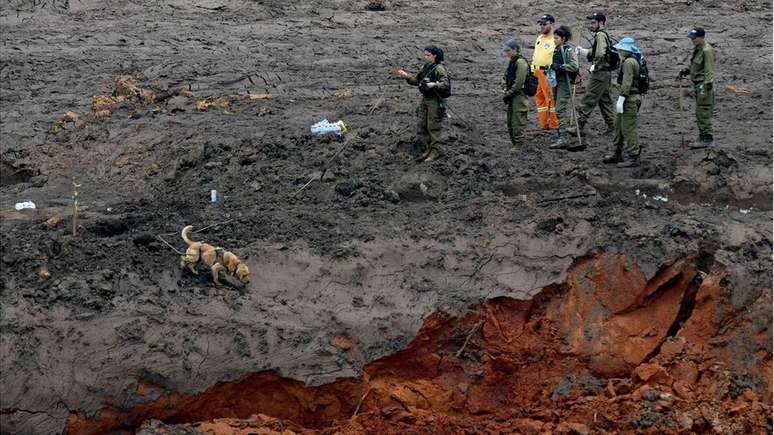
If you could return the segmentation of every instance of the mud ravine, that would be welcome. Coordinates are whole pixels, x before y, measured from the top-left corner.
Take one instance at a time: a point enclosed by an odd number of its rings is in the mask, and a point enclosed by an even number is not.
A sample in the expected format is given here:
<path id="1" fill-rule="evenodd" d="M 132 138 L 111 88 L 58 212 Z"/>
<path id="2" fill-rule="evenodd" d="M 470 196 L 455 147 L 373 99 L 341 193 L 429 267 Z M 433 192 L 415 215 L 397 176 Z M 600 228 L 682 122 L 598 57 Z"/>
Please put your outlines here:
<path id="1" fill-rule="evenodd" d="M 0 432 L 17 434 L 370 433 L 772 433 L 772 4 L 755 1 L 650 1 L 603 5 L 613 37 L 633 36 L 646 54 L 654 81 L 639 116 L 644 165 L 631 171 L 600 164 L 608 145 L 598 113 L 592 117 L 585 152 L 563 153 L 547 149 L 555 137 L 533 130 L 525 148 L 511 151 L 498 87 L 505 65 L 498 48 L 511 35 L 532 42 L 537 17 L 549 11 L 585 44 L 586 5 L 516 1 L 387 1 L 382 11 L 371 1 L 111 0 L 4 2 L 0 7 L 0 376 Z M 418 67 L 422 48 L 431 42 L 444 48 L 454 88 L 442 159 L 415 164 L 414 121 L 417 90 L 389 76 L 392 69 Z M 676 76 L 691 48 L 686 32 L 702 24 L 718 54 L 716 148 L 694 151 L 680 145 L 696 136 L 691 98 L 680 112 Z M 193 237 L 236 252 L 252 270 L 252 282 L 244 288 L 214 285 L 203 268 L 198 276 L 178 270 L 181 228 L 194 224 Z M 323 118 L 346 121 L 348 145 L 327 165 L 346 138 L 310 135 L 309 126 Z M 73 236 L 72 181 L 78 183 L 79 209 Z M 36 210 L 15 210 L 21 201 L 34 201 Z"/>

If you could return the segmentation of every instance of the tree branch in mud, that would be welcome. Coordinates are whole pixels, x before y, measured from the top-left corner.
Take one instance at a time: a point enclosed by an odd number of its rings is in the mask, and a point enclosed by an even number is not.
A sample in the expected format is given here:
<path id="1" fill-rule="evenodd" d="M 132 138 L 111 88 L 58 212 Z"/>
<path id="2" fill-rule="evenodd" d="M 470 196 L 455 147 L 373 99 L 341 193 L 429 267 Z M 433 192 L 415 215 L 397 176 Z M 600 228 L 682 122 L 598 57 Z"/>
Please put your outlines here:
<path id="1" fill-rule="evenodd" d="M 76 184 L 75 177 L 72 177 L 72 188 L 73 210 L 73 223 L 72 234 L 75 238 L 77 231 L 77 224 L 79 196 L 78 187 L 80 187 L 80 184 Z"/>
<path id="2" fill-rule="evenodd" d="M 346 137 L 342 145 L 334 154 L 323 166 L 321 173 L 319 177 L 321 183 L 328 168 L 334 159 L 354 140 L 358 137 L 356 134 L 352 133 L 352 135 Z M 312 175 L 309 181 L 292 195 L 292 197 L 296 197 L 299 193 L 306 189 L 314 180 L 318 178 L 316 175 Z"/>
<path id="3" fill-rule="evenodd" d="M 352 418 L 356 417 L 362 404 L 367 396 L 371 391 L 371 388 L 368 388 L 368 389 L 361 397 L 351 418 Z"/>
<path id="4" fill-rule="evenodd" d="M 162 242 L 172 249 L 175 252 L 180 255 L 184 255 L 185 254 L 179 251 L 175 248 L 159 235 L 155 236 Z"/>
<path id="5" fill-rule="evenodd" d="M 467 336 L 461 348 L 457 351 L 455 355 L 456 357 L 460 357 L 462 353 L 465 349 L 469 341 L 475 332 L 483 325 L 484 321 L 485 320 L 483 320 L 474 325 L 474 326 L 470 331 Z"/>

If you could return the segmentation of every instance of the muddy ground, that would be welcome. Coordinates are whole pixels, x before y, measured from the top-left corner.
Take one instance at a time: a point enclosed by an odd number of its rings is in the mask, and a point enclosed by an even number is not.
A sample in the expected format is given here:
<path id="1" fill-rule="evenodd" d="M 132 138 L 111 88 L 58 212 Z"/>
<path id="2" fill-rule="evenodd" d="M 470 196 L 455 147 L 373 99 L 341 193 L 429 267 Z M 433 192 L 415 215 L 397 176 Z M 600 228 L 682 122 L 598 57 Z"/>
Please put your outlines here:
<path id="1" fill-rule="evenodd" d="M 613 36 L 633 36 L 647 55 L 654 81 L 641 110 L 642 167 L 630 171 L 600 164 L 608 147 L 600 115 L 593 115 L 586 152 L 562 153 L 546 149 L 554 136 L 532 130 L 529 144 L 517 152 L 510 149 L 498 87 L 504 64 L 498 45 L 510 36 L 533 40 L 536 17 L 548 11 L 573 28 L 579 40 L 586 7 L 551 1 L 388 2 L 384 11 L 367 10 L 367 1 L 49 1 L 3 3 L 0 78 L 0 244 L 2 433 L 35 433 L 114 429 L 133 430 L 159 414 L 130 412 L 140 406 L 177 395 L 194 396 L 214 386 L 268 370 L 313 387 L 369 373 L 367 364 L 418 346 L 413 339 L 425 322 L 442 312 L 465 319 L 488 299 L 525 300 L 546 292 L 562 302 L 572 291 L 571 272 L 594 258 L 625 258 L 623 269 L 638 271 L 635 286 L 622 279 L 610 292 L 636 295 L 681 260 L 695 264 L 671 312 L 659 339 L 638 349 L 639 361 L 623 361 L 611 372 L 591 359 L 579 365 L 602 381 L 624 377 L 659 354 L 664 338 L 679 336 L 703 280 L 718 269 L 716 312 L 703 321 L 716 324 L 717 337 L 739 330 L 732 340 L 712 340 L 712 361 L 745 380 L 733 395 L 727 387 L 686 401 L 693 406 L 750 396 L 748 426 L 701 424 L 693 430 L 770 432 L 771 382 L 772 125 L 771 4 L 756 1 L 706 2 L 647 1 L 606 7 Z M 444 48 L 454 87 L 443 159 L 417 165 L 413 129 L 418 92 L 388 73 L 395 67 L 418 67 L 422 47 L 433 42 Z M 676 75 L 692 48 L 685 34 L 694 24 L 704 25 L 717 52 L 716 148 L 692 151 L 680 145 L 696 136 L 690 97 L 680 112 Z M 373 394 L 360 414 L 380 423 L 341 428 L 346 431 L 426 431 L 432 427 L 465 428 L 460 415 L 487 415 L 487 407 L 446 408 Z M 203 269 L 198 277 L 178 270 L 179 231 L 189 223 L 202 230 L 195 237 L 235 251 L 251 267 L 252 281 L 245 289 L 213 285 Z M 345 141 L 337 136 L 312 137 L 308 127 L 323 118 L 347 122 L 349 143 L 321 179 L 294 195 L 334 154 Z M 269 413 L 271 397 L 250 409 L 169 419 L 172 424 Z M 680 429 L 668 419 L 633 426 L 625 408 L 620 421 L 597 430 Z M 301 429 L 331 427 L 358 402 L 349 400 L 340 414 L 306 420 L 284 415 Z M 558 425 L 560 416 L 526 407 L 519 417 Z M 545 378 L 547 391 L 574 389 L 559 370 Z M 398 400 L 413 418 L 392 420 L 383 404 Z M 72 178 L 80 185 L 77 230 L 73 236 Z M 598 319 L 603 311 L 584 311 L 571 304 L 563 314 Z M 15 202 L 34 200 L 37 210 L 14 210 Z M 559 404 L 563 395 L 548 394 L 545 404 Z M 486 373 L 508 373 L 509 366 L 496 366 Z M 428 420 L 426 412 L 441 412 L 442 420 Z M 212 188 L 219 192 L 219 202 L 209 203 Z M 704 379 L 721 379 L 708 367 Z M 610 349 L 594 350 L 603 360 Z"/>

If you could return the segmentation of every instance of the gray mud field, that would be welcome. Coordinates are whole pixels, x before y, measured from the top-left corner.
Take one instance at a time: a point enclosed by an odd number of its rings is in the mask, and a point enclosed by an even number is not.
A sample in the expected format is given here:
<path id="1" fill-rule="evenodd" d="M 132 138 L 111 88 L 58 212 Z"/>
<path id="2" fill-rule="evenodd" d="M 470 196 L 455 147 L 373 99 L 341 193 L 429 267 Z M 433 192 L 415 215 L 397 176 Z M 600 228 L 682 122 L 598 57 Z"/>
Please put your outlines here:
<path id="1" fill-rule="evenodd" d="M 603 5 L 613 37 L 633 36 L 648 58 L 653 82 L 639 115 L 644 165 L 629 171 L 600 163 L 609 146 L 599 112 L 591 116 L 587 150 L 570 154 L 547 149 L 555 136 L 537 131 L 533 106 L 529 143 L 517 153 L 511 150 L 498 86 L 506 63 L 499 55 L 500 42 L 514 35 L 531 44 L 537 32 L 536 18 L 547 11 L 572 28 L 585 47 L 585 6 L 553 1 L 398 1 L 381 11 L 367 10 L 365 1 L 116 0 L 4 2 L 0 8 L 0 130 L 0 316 L 2 433 L 49 433 L 62 431 L 71 413 L 90 415 L 106 407 L 128 408 L 172 391 L 188 394 L 265 369 L 315 386 L 359 373 L 364 364 L 404 348 L 431 312 L 461 313 L 481 300 L 501 296 L 526 299 L 547 286 L 562 283 L 573 260 L 601 251 L 624 254 L 650 278 L 663 265 L 690 253 L 707 252 L 728 267 L 729 311 L 744 309 L 771 286 L 772 220 L 772 16 L 770 3 L 754 1 L 647 1 Z M 424 45 L 441 45 L 454 85 L 441 160 L 415 164 L 414 114 L 419 92 L 389 74 L 395 68 L 417 69 Z M 694 25 L 703 25 L 717 53 L 716 148 L 694 151 L 680 145 L 696 136 L 692 99 L 686 96 L 680 112 L 676 75 L 692 49 L 686 33 Z M 236 252 L 252 270 L 252 282 L 243 289 L 214 285 L 203 268 L 198 276 L 178 270 L 179 251 L 186 249 L 179 232 L 188 223 L 200 230 L 193 237 Z M 293 196 L 313 176 L 317 176 L 346 139 L 333 135 L 313 137 L 308 126 L 324 118 L 349 125 L 348 143 L 321 178 Z M 100 114 L 94 96 L 125 92 L 115 80 L 131 75 L 133 88 Z M 78 233 L 73 237 L 72 178 L 79 184 Z M 147 397 L 137 394 L 140 379 L 150 379 L 161 388 Z M 359 351 L 346 352 L 335 344 L 338 336 L 350 337 Z M 15 202 L 35 201 L 37 210 L 14 210 Z M 80 116 L 63 120 L 69 110 Z M 210 203 L 213 188 L 220 200 Z M 59 225 L 43 224 L 55 216 Z"/>

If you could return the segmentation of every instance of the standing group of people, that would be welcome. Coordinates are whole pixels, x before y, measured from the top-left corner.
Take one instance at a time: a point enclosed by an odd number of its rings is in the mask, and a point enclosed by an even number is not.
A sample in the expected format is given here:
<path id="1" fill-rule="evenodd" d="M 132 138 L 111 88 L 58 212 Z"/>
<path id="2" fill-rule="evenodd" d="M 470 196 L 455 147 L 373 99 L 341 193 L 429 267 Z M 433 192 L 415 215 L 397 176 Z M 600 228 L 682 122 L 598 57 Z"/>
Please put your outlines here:
<path id="1" fill-rule="evenodd" d="M 625 37 L 615 43 L 606 30 L 606 17 L 604 13 L 595 12 L 587 17 L 589 30 L 592 34 L 591 47 L 585 48 L 571 45 L 572 33 L 569 27 L 562 25 L 557 27 L 555 18 L 549 14 L 542 15 L 537 21 L 540 31 L 535 43 L 532 60 L 528 62 L 523 56 L 521 43 L 516 39 L 509 39 L 502 44 L 502 52 L 508 63 L 502 82 L 503 100 L 507 107 L 507 125 L 512 144 L 517 147 L 523 144 L 528 123 L 529 99 L 533 94 L 539 127 L 546 130 L 557 130 L 557 140 L 550 145 L 550 149 L 576 151 L 586 149 L 581 138 L 588 120 L 598 106 L 606 126 L 605 134 L 612 140 L 613 152 L 603 158 L 603 162 L 625 168 L 640 166 L 641 149 L 638 136 L 638 115 L 642 100 L 642 94 L 647 91 L 647 69 L 641 52 L 633 38 Z M 417 109 L 419 135 L 427 145 L 420 160 L 429 161 L 439 158 L 443 119 L 446 115 L 445 98 L 449 96 L 451 87 L 442 49 L 435 46 L 427 46 L 423 52 L 425 63 L 414 76 L 401 69 L 395 73 L 412 85 L 417 86 L 423 98 Z M 712 117 L 714 109 L 714 50 L 705 40 L 705 30 L 696 26 L 687 34 L 694 46 L 690 66 L 681 70 L 678 79 L 688 76 L 693 83 L 699 137 L 690 144 L 691 148 L 704 148 L 713 144 Z M 574 86 L 580 71 L 579 56 L 590 62 L 585 91 L 575 115 L 575 125 L 570 125 L 570 113 L 575 112 Z M 617 71 L 618 96 L 614 103 L 612 95 L 613 74 Z"/>

